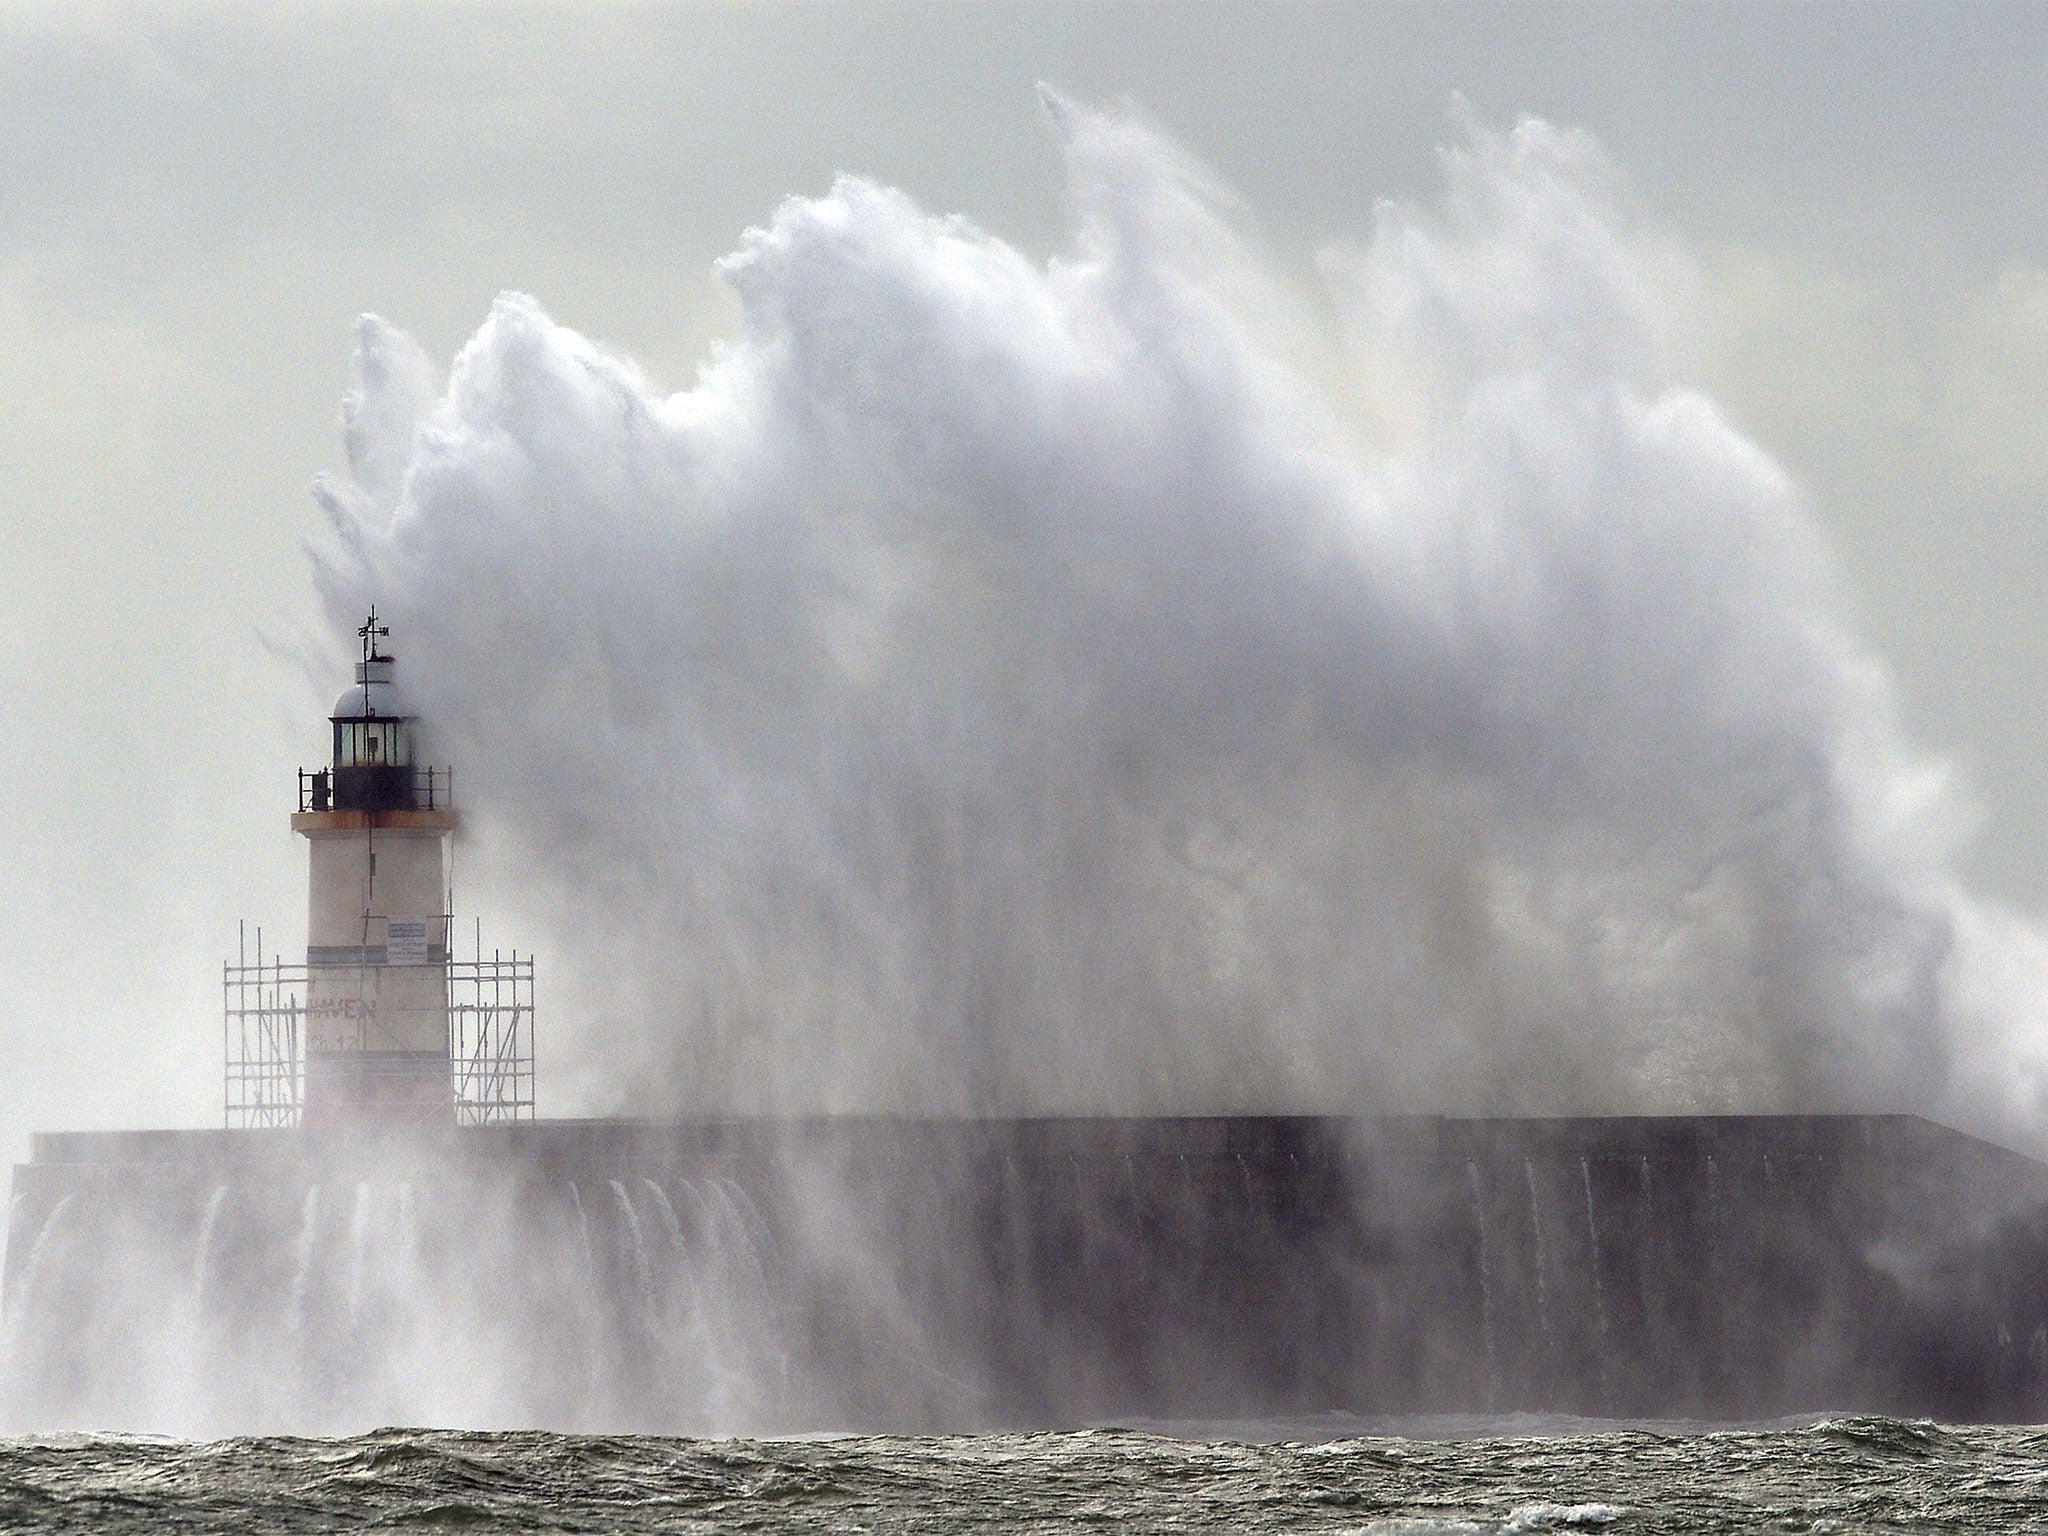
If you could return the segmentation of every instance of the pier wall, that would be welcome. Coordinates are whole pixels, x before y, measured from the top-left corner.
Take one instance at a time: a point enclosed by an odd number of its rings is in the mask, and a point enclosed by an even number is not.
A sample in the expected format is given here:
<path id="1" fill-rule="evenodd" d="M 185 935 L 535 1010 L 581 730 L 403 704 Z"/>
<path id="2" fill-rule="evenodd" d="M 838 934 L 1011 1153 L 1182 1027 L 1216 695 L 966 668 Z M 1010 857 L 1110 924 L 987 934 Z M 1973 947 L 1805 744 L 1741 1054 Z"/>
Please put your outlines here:
<path id="1" fill-rule="evenodd" d="M 278 1131 L 41 1134 L 13 1178 L 0 1334 L 0 1408 L 13 1428 L 339 1429 L 391 1422 L 755 1432 L 825 1428 L 968 1429 L 1259 1415 L 1562 1412 L 1625 1417 L 1749 1418 L 1828 1409 L 2007 1420 L 2048 1418 L 2048 1166 L 1920 1119 L 1840 1116 L 1506 1120 L 1313 1118 L 536 1122 L 406 1138 Z"/>

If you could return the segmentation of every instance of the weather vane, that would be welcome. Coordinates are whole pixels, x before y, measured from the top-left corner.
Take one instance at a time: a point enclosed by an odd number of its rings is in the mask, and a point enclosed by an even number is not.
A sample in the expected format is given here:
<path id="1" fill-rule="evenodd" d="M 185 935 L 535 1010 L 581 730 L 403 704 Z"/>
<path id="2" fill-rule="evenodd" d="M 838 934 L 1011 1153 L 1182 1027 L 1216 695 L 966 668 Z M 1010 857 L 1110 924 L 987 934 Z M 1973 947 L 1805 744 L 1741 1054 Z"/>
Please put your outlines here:
<path id="1" fill-rule="evenodd" d="M 366 664 L 373 660 L 383 659 L 376 649 L 377 638 L 388 637 L 390 631 L 388 626 L 378 626 L 374 604 L 370 607 L 365 623 L 358 628 L 358 635 L 362 645 L 362 661 Z"/>

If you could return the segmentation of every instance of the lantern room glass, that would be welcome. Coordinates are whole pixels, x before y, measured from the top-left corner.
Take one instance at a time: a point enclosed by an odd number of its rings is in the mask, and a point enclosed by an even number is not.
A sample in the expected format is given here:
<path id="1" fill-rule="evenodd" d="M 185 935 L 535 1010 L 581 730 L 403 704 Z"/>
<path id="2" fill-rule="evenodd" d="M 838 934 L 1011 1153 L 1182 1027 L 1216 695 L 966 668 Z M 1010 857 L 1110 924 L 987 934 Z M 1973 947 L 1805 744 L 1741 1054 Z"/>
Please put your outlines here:
<path id="1" fill-rule="evenodd" d="M 390 719 L 334 720 L 334 766 L 338 768 L 406 766 L 411 762 L 411 732 L 406 720 Z"/>

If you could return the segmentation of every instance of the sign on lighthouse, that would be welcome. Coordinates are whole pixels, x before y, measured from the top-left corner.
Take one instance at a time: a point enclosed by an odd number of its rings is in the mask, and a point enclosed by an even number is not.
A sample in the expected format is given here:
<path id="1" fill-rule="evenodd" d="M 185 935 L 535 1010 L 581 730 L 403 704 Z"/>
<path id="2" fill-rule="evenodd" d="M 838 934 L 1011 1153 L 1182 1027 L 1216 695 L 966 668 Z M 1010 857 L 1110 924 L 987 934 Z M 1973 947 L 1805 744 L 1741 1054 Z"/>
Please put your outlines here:
<path id="1" fill-rule="evenodd" d="M 414 713 L 396 682 L 396 659 L 382 648 L 390 632 L 373 610 L 357 632 L 362 646 L 353 681 L 332 709 L 329 765 L 300 775 L 299 807 L 290 824 L 309 844 L 307 948 L 303 967 L 261 957 L 226 966 L 227 1123 L 419 1126 L 532 1116 L 532 959 L 502 952 L 458 962 L 452 954 L 451 841 L 459 823 L 452 802 L 452 770 L 418 763 Z"/>

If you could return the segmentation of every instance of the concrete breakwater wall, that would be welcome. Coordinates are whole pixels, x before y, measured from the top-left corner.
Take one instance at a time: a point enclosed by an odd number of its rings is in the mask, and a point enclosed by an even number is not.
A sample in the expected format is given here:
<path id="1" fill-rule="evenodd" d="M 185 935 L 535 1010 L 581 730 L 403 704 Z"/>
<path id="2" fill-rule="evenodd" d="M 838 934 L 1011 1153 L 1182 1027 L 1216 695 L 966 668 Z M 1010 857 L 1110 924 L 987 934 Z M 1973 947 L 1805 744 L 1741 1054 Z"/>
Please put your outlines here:
<path id="1" fill-rule="evenodd" d="M 1500 1120 L 1307 1118 L 538 1122 L 400 1138 L 262 1131 L 40 1135 L 13 1179 L 0 1332 L 0 1410 L 13 1429 L 324 1430 L 393 1422 L 759 1432 L 836 1427 L 965 1429 L 1183 1417 L 1553 1411 L 1622 1416 L 1752 1417 L 1830 1408 L 1996 1420 L 2048 1417 L 2048 1166 L 1909 1116 Z"/>

